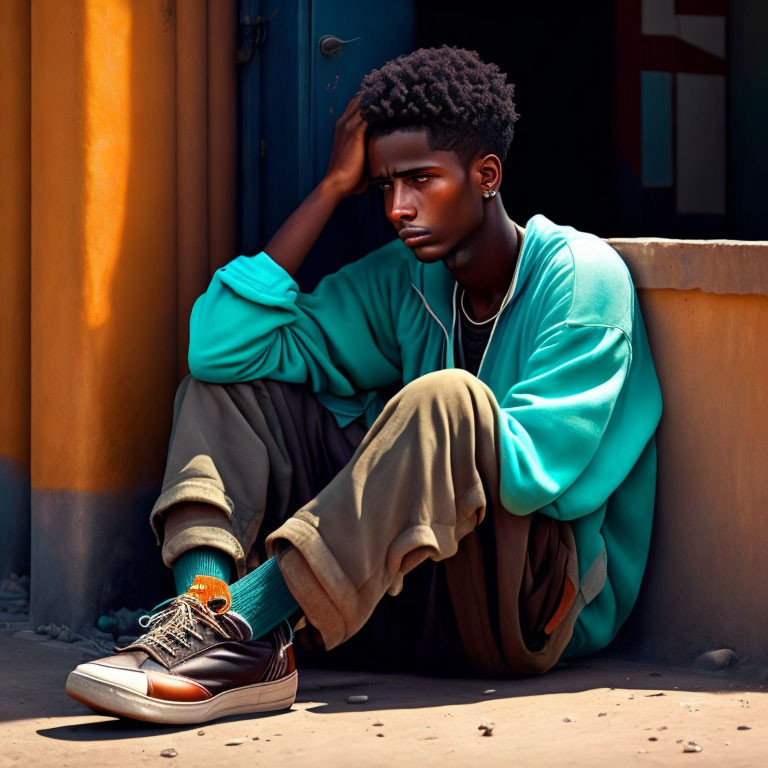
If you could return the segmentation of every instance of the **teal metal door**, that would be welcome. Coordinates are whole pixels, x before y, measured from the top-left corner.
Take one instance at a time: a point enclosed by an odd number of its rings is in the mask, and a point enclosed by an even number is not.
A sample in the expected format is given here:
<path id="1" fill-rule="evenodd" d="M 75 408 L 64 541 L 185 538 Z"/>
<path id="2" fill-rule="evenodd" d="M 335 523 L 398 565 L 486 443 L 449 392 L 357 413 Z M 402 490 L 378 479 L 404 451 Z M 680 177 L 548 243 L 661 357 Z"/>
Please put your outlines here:
<path id="1" fill-rule="evenodd" d="M 256 253 L 325 174 L 329 157 L 335 123 L 366 73 L 391 58 L 412 49 L 414 24 L 413 0 L 377 0 L 370 2 L 347 0 L 239 0 L 239 158 L 238 241 L 240 253 Z M 393 228 L 385 218 L 375 189 L 343 200 L 296 277 L 307 291 L 324 275 L 395 237 Z"/>

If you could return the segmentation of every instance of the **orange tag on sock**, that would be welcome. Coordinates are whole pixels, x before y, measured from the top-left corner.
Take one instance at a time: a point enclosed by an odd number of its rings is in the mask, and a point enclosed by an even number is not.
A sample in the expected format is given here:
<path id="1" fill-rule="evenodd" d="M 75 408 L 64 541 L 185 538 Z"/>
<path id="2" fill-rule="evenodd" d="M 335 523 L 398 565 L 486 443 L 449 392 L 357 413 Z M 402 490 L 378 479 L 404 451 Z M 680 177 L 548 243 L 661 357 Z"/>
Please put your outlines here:
<path id="1" fill-rule="evenodd" d="M 202 603 L 207 605 L 216 613 L 220 614 L 226 612 L 231 607 L 231 596 L 226 582 L 215 577 L 203 575 L 197 575 L 187 592 L 199 599 Z"/>

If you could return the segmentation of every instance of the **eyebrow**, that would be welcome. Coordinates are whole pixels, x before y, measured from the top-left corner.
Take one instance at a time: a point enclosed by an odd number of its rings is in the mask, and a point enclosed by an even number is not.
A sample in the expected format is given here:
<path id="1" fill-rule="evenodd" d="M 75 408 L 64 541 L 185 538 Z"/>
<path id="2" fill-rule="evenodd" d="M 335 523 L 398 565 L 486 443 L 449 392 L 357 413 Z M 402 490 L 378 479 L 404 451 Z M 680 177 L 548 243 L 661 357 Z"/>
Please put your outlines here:
<path id="1" fill-rule="evenodd" d="M 426 171 L 432 168 L 434 166 L 422 166 L 424 167 L 419 167 L 396 172 L 392 174 L 392 178 L 401 178 L 412 175 L 416 175 L 420 172 Z M 371 178 L 371 183 L 375 184 L 390 180 L 389 177 L 380 177 Z"/>

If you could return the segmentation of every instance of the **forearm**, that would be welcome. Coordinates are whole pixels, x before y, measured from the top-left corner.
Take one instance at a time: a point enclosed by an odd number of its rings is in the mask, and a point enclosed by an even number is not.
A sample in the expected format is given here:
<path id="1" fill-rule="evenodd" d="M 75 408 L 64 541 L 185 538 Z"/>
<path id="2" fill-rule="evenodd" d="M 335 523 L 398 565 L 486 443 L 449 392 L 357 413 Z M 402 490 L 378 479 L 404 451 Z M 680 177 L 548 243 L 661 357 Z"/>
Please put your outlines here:
<path id="1" fill-rule="evenodd" d="M 336 185 L 326 177 L 318 185 L 280 227 L 263 250 L 290 275 L 294 275 L 299 268 L 343 196 Z"/>

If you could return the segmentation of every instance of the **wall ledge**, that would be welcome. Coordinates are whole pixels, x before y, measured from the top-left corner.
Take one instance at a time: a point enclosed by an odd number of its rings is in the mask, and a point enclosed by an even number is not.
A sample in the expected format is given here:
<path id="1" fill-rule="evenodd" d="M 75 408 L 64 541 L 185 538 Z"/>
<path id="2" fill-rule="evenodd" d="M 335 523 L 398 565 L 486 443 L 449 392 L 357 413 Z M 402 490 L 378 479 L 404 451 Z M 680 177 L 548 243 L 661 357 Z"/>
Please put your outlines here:
<path id="1" fill-rule="evenodd" d="M 724 294 L 749 294 L 768 295 L 768 241 L 706 240 L 676 240 L 657 238 L 642 238 L 630 239 L 613 238 L 605 240 L 619 252 L 629 269 L 637 289 L 652 289 L 700 290 L 707 293 Z"/>

